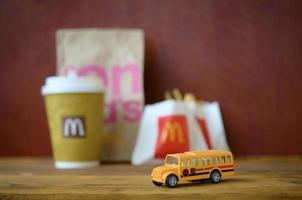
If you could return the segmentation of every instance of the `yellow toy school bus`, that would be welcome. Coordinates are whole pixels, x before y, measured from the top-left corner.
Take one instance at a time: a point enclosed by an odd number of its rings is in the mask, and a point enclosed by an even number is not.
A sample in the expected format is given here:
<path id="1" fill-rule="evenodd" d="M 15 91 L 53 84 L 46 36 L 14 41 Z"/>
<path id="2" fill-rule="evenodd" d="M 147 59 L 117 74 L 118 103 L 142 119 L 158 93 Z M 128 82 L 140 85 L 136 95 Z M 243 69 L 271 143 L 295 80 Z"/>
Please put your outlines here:
<path id="1" fill-rule="evenodd" d="M 205 179 L 209 179 L 213 183 L 219 183 L 222 177 L 225 176 L 234 175 L 234 162 L 232 153 L 228 151 L 214 150 L 209 150 L 205 151 L 194 151 L 182 153 L 170 154 L 166 155 L 165 165 L 158 167 L 154 168 L 151 175 L 152 181 L 154 185 L 159 186 L 163 185 L 163 182 L 167 186 L 171 188 L 175 187 L 179 181 L 192 181 Z"/>

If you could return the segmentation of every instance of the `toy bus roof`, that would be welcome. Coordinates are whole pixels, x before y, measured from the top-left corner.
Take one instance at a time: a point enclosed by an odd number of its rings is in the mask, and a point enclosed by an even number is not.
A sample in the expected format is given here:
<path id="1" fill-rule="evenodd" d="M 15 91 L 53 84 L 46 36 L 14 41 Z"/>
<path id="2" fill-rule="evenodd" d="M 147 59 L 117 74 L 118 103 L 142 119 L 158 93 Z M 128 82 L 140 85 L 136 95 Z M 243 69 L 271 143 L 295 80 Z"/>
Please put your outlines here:
<path id="1" fill-rule="evenodd" d="M 166 156 L 171 156 L 183 158 L 184 157 L 201 156 L 211 156 L 220 155 L 231 154 L 231 152 L 222 150 L 206 150 L 202 151 L 190 151 L 182 153 L 169 154 Z"/>

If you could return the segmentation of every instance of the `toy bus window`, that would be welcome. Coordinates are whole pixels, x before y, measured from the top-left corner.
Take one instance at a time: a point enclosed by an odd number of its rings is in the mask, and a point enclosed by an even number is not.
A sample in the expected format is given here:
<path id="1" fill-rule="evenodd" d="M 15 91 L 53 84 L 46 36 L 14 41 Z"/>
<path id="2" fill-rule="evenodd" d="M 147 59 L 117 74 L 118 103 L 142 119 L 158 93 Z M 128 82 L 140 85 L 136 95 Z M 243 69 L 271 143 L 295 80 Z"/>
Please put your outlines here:
<path id="1" fill-rule="evenodd" d="M 176 157 L 171 156 L 167 156 L 166 160 L 166 164 L 169 165 L 178 165 L 179 163 L 178 162 L 178 158 Z"/>
<path id="2" fill-rule="evenodd" d="M 207 158 L 203 158 L 205 166 L 207 166 Z"/>
<path id="3" fill-rule="evenodd" d="M 191 160 L 187 160 L 187 167 L 190 167 L 191 166 L 190 161 Z"/>
<path id="4" fill-rule="evenodd" d="M 210 166 L 211 164 L 211 158 L 207 158 L 207 166 Z"/>
<path id="5" fill-rule="evenodd" d="M 221 163 L 220 157 L 216 157 L 217 161 L 218 161 L 218 165 L 222 164 Z"/>
<path id="6" fill-rule="evenodd" d="M 181 167 L 184 167 L 185 165 L 185 161 L 183 159 L 181 162 Z"/>
<path id="7" fill-rule="evenodd" d="M 192 166 L 195 167 L 197 166 L 197 159 L 192 159 Z"/>
<path id="8" fill-rule="evenodd" d="M 225 156 L 224 156 L 219 157 L 221 158 L 221 164 L 225 164 Z"/>
<path id="9" fill-rule="evenodd" d="M 215 157 L 213 157 L 212 160 L 213 163 L 211 164 L 216 165 L 217 163 Z"/>
<path id="10" fill-rule="evenodd" d="M 226 161 L 227 163 L 231 163 L 231 159 L 229 154 L 226 159 Z"/>
<path id="11" fill-rule="evenodd" d="M 202 166 L 202 162 L 201 158 L 198 158 L 197 160 L 197 164 L 198 166 Z"/>
<path id="12" fill-rule="evenodd" d="M 197 160 L 197 165 L 198 167 L 202 166 L 202 160 L 203 159 L 199 158 Z"/>
<path id="13" fill-rule="evenodd" d="M 212 159 L 213 161 L 213 165 L 217 165 L 218 163 L 217 157 L 213 157 Z"/>
<path id="14" fill-rule="evenodd" d="M 207 162 L 205 158 L 202 158 L 201 162 L 202 160 L 202 165 L 203 167 L 207 165 Z"/>

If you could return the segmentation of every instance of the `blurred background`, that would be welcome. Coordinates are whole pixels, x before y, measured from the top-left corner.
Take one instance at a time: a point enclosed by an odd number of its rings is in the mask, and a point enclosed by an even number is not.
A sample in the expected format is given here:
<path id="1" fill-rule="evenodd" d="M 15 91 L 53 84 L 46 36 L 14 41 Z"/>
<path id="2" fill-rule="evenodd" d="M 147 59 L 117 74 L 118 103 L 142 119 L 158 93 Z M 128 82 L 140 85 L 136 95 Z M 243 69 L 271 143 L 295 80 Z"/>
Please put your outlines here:
<path id="1" fill-rule="evenodd" d="M 52 154 L 44 104 L 40 91 L 46 77 L 56 74 L 56 55 L 55 32 L 61 28 L 142 28 L 145 32 L 145 60 L 144 79 L 146 103 L 153 103 L 162 100 L 164 91 L 176 87 L 183 91 L 194 93 L 198 98 L 206 100 L 217 100 L 221 106 L 228 142 L 233 152 L 237 155 L 285 155 L 302 153 L 302 136 L 301 132 L 302 102 L 302 0 L 230 0 L 226 1 L 212 0 L 170 0 L 130 1 L 120 0 L 116 1 L 90 0 L 53 0 L 49 1 L 27 0 L 0 0 L 0 7 L 0 119 L 0 156 L 46 156 Z"/>

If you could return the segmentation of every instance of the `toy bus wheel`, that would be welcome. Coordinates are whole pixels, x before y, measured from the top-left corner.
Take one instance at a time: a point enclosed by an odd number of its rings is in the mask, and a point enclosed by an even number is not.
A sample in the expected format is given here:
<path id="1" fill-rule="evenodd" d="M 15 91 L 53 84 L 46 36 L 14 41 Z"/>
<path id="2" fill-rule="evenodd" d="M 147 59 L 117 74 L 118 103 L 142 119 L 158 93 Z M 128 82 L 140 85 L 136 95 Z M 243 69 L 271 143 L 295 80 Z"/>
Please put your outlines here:
<path id="1" fill-rule="evenodd" d="M 165 183 L 165 185 L 171 188 L 175 187 L 177 185 L 178 181 L 178 179 L 176 175 L 172 174 L 171 174 L 167 176 Z"/>
<path id="2" fill-rule="evenodd" d="M 152 183 L 156 186 L 160 186 L 164 184 L 153 180 L 152 179 Z"/>
<path id="3" fill-rule="evenodd" d="M 219 183 L 221 179 L 221 173 L 217 170 L 215 170 L 211 172 L 210 177 L 210 182 L 213 183 Z"/>

